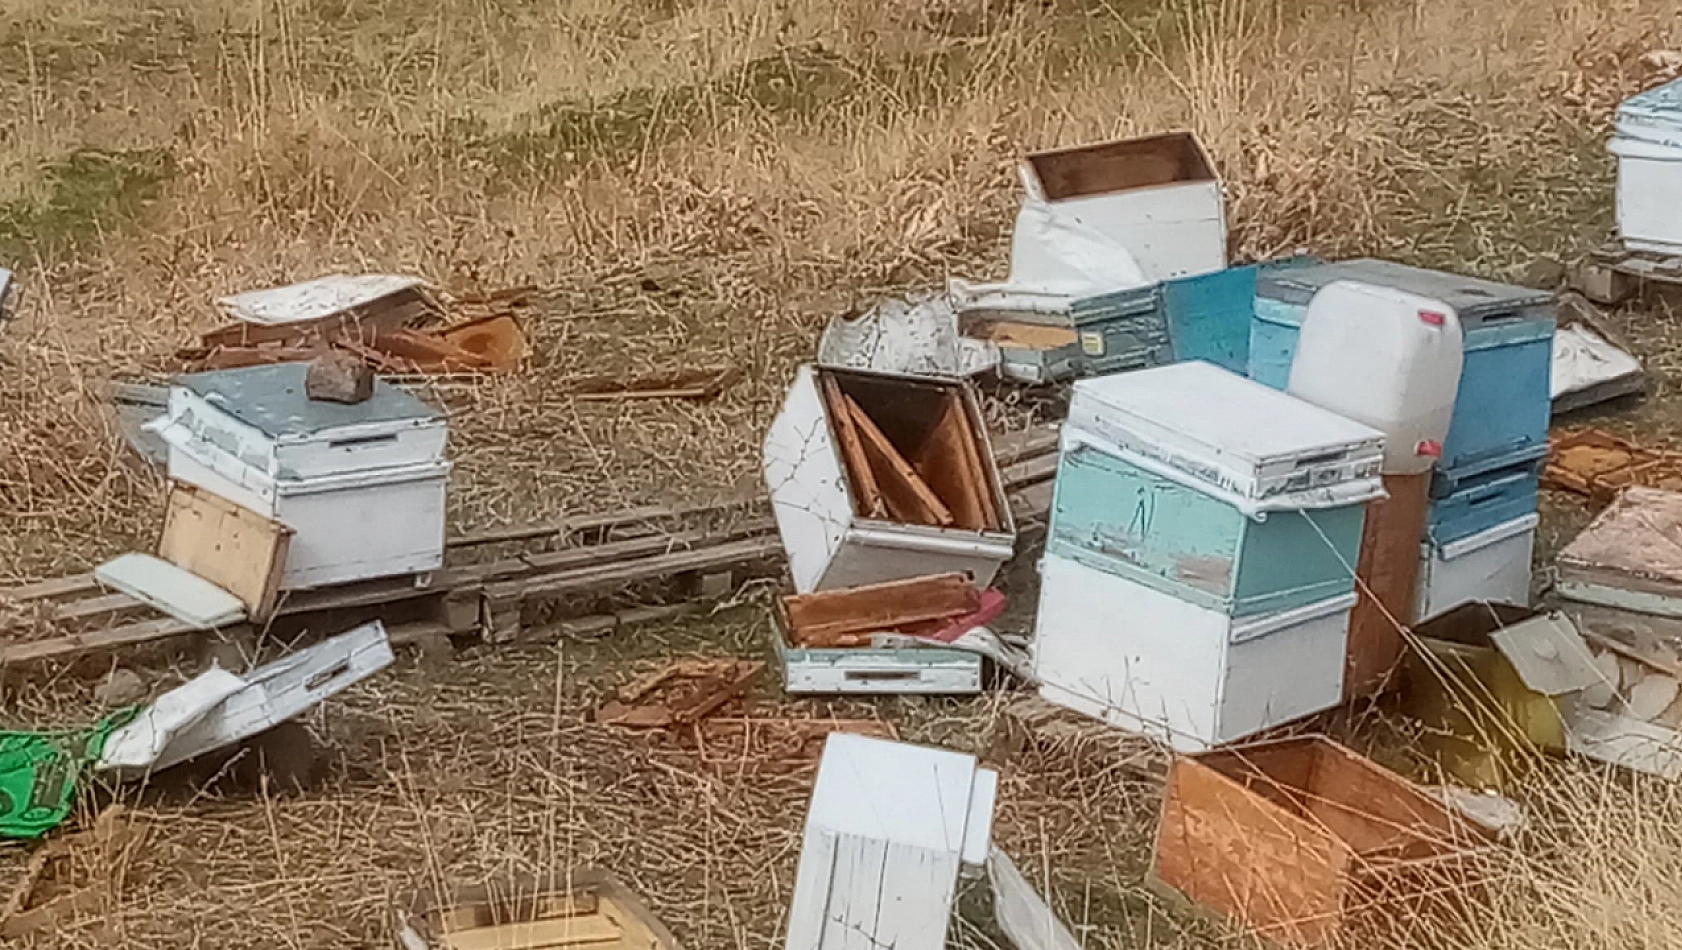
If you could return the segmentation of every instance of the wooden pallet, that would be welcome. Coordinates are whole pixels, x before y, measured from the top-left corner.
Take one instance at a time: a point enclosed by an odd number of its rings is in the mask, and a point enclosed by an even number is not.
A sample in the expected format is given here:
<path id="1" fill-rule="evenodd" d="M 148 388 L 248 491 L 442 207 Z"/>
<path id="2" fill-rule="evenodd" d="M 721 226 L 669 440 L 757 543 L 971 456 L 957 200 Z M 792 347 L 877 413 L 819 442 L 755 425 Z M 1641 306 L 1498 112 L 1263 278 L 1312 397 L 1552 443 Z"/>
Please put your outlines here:
<path id="1" fill-rule="evenodd" d="M 647 507 L 538 525 L 478 531 L 452 538 L 446 545 L 446 567 L 429 575 L 386 578 L 284 595 L 270 624 L 294 626 L 358 610 L 384 615 L 394 643 L 410 643 L 443 637 L 476 637 L 498 643 L 522 639 L 528 607 L 570 599 L 631 594 L 636 605 L 613 612 L 551 618 L 555 633 L 605 634 L 632 624 L 669 617 L 694 608 L 697 592 L 726 593 L 741 581 L 781 570 L 782 544 L 763 496 L 710 505 L 683 508 Z M 29 628 L 0 627 L 0 667 L 74 658 L 98 652 L 156 642 L 197 631 L 125 595 L 104 590 L 89 572 L 0 590 L 0 603 L 20 607 L 31 617 Z M 995 452 L 1018 525 L 1029 534 L 1049 509 L 1056 462 L 1056 429 L 1040 428 L 994 439 Z M 248 637 L 254 632 L 247 626 L 231 633 Z"/>
<path id="2" fill-rule="evenodd" d="M 1602 305 L 1613 306 L 1625 301 L 1648 285 L 1682 288 L 1682 256 L 1628 250 L 1614 244 L 1593 252 L 1578 268 L 1573 280 L 1575 287 L 1591 300 Z"/>

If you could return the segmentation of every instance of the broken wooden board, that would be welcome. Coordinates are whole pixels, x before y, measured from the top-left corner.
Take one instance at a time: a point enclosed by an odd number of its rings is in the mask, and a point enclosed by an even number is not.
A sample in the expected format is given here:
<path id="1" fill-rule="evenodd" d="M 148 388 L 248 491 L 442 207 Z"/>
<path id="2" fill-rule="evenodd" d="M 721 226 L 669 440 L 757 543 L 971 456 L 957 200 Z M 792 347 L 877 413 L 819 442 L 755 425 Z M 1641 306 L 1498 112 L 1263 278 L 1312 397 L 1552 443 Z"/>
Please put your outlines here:
<path id="1" fill-rule="evenodd" d="M 595 719 L 599 724 L 648 729 L 668 728 L 694 723 L 744 695 L 764 670 L 764 662 L 733 659 L 685 659 L 673 662 L 622 687 L 614 697 L 596 708 Z"/>
<path id="2" fill-rule="evenodd" d="M 272 616 L 279 594 L 281 580 L 293 533 L 290 528 L 197 487 L 178 482 L 171 489 L 157 556 L 231 593 L 244 604 L 248 617 L 259 623 Z"/>
<path id="3" fill-rule="evenodd" d="M 974 431 L 966 415 L 963 398 L 956 391 L 945 393 L 941 412 L 930 432 L 910 459 L 914 469 L 930 487 L 934 494 L 948 504 L 956 526 L 970 530 L 998 530 L 1002 527 L 993 499 L 995 489 L 982 462 Z"/>
<path id="4" fill-rule="evenodd" d="M 1585 495 L 1601 503 L 1609 503 L 1622 489 L 1635 486 L 1668 490 L 1682 490 L 1682 453 L 1644 447 L 1597 429 L 1587 429 L 1564 434 L 1551 440 L 1549 459 L 1543 474 L 1544 485 Z"/>
<path id="5" fill-rule="evenodd" d="M 453 324 L 435 331 L 432 335 L 439 340 L 473 356 L 486 372 L 510 373 L 517 371 L 528 352 L 527 339 L 519 321 L 508 313 L 498 313 Z"/>
<path id="6" fill-rule="evenodd" d="M 588 868 L 541 876 L 524 875 L 473 885 L 445 887 L 410 898 L 409 906 L 399 911 L 398 941 L 403 950 L 683 950 L 674 936 L 620 880 L 605 871 Z"/>
<path id="7" fill-rule="evenodd" d="M 1556 591 L 1567 599 L 1661 616 L 1682 617 L 1682 493 L 1639 487 L 1627 488 L 1558 555 Z"/>
<path id="8" fill-rule="evenodd" d="M 805 647 L 866 646 L 872 633 L 900 630 L 910 625 L 965 616 L 977 612 L 981 599 L 967 574 L 950 573 L 935 576 L 784 597 L 782 602 L 792 643 Z"/>

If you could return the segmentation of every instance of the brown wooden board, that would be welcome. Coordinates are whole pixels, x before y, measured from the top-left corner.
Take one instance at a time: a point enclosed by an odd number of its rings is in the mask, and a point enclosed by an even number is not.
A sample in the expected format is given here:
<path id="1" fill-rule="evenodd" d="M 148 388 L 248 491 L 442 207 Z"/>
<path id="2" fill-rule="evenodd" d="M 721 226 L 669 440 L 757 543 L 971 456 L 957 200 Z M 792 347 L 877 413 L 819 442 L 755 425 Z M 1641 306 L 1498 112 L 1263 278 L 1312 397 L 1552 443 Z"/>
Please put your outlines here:
<path id="1" fill-rule="evenodd" d="M 251 619 L 260 623 L 274 613 L 293 530 L 202 489 L 183 483 L 174 483 L 168 499 L 164 526 L 158 549 L 159 557 L 232 593 L 244 603 Z"/>
<path id="2" fill-rule="evenodd" d="M 442 887 L 413 896 L 399 915 L 399 945 L 417 950 L 623 950 L 682 950 L 678 941 L 637 896 L 612 875 L 598 869 L 589 868 L 538 876 L 520 875 L 473 885 Z"/>
<path id="3" fill-rule="evenodd" d="M 915 470 L 950 508 L 956 526 L 969 530 L 997 530 L 1000 526 L 997 510 L 993 502 L 993 486 L 982 464 L 972 425 L 958 390 L 946 393 L 940 414 L 932 430 L 911 459 Z"/>
<path id="4" fill-rule="evenodd" d="M 837 590 L 787 596 L 783 600 L 791 637 L 797 644 L 807 646 L 832 646 L 841 637 L 890 631 L 921 622 L 957 617 L 973 613 L 979 608 L 979 594 L 968 576 L 959 572 Z"/>
<path id="5" fill-rule="evenodd" d="M 596 708 L 597 723 L 635 728 L 666 728 L 694 723 L 745 693 L 764 670 L 764 662 L 730 659 L 691 659 L 673 662 L 621 688 L 614 697 Z"/>
<path id="6" fill-rule="evenodd" d="M 820 376 L 827 417 L 832 420 L 839 451 L 852 489 L 855 515 L 879 520 L 887 516 L 887 507 L 877 480 L 863 446 L 848 400 L 842 393 L 834 377 L 825 374 Z"/>
<path id="7" fill-rule="evenodd" d="M 954 525 L 953 513 L 880 429 L 849 395 L 842 398 L 860 437 L 866 463 L 879 484 L 889 516 L 903 523 L 947 527 Z"/>
<path id="8" fill-rule="evenodd" d="M 1351 614 L 1347 649 L 1344 695 L 1348 699 L 1375 694 L 1386 689 L 1405 652 L 1405 632 L 1414 620 L 1421 545 L 1428 516 L 1430 473 L 1414 475 L 1385 475 L 1383 481 L 1388 497 L 1368 504 L 1357 569 L 1359 599 Z"/>

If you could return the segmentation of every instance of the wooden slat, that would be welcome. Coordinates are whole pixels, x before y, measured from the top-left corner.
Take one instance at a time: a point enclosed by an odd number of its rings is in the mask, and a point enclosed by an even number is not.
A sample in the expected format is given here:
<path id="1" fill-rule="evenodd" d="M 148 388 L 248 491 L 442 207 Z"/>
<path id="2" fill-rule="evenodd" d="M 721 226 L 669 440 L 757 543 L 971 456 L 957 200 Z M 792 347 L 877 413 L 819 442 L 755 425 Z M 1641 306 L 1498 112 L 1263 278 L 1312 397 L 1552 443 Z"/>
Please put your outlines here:
<path id="1" fill-rule="evenodd" d="M 874 422 L 851 397 L 843 396 L 846 408 L 859 434 L 868 468 L 874 473 L 889 515 L 901 523 L 951 527 L 955 520 L 950 509 L 935 493 Z"/>
<path id="2" fill-rule="evenodd" d="M 58 607 L 54 615 L 57 620 L 76 620 L 145 606 L 141 601 L 122 593 L 109 593 L 100 596 L 69 602 Z"/>
<path id="3" fill-rule="evenodd" d="M 0 591 L 0 595 L 10 600 L 21 602 L 44 599 L 54 599 L 87 592 L 99 590 L 99 585 L 92 573 L 88 572 L 40 581 Z"/>
<path id="4" fill-rule="evenodd" d="M 664 577 L 671 574 L 729 566 L 775 556 L 781 553 L 780 543 L 775 536 L 763 536 L 720 545 L 637 560 L 622 564 L 598 565 L 491 585 L 486 588 L 486 596 L 493 600 L 507 600 L 527 596 L 552 596 Z"/>
<path id="5" fill-rule="evenodd" d="M 831 645 L 837 636 L 888 631 L 912 624 L 974 613 L 979 607 L 979 595 L 968 576 L 957 572 L 933 576 L 882 583 L 847 589 L 788 596 L 782 600 L 791 628 L 791 636 L 799 643 L 809 646 Z"/>
<path id="6" fill-rule="evenodd" d="M 828 417 L 834 422 L 839 451 L 854 494 L 855 513 L 862 517 L 880 519 L 886 516 L 887 510 L 880 486 L 866 453 L 850 407 L 852 402 L 841 392 L 837 379 L 826 374 L 821 377 L 823 399 L 826 404 Z"/>
<path id="7" fill-rule="evenodd" d="M 28 642 L 10 644 L 0 648 L 0 666 L 50 659 L 63 658 L 106 649 L 143 644 L 195 631 L 191 625 L 165 617 L 88 633 Z"/>

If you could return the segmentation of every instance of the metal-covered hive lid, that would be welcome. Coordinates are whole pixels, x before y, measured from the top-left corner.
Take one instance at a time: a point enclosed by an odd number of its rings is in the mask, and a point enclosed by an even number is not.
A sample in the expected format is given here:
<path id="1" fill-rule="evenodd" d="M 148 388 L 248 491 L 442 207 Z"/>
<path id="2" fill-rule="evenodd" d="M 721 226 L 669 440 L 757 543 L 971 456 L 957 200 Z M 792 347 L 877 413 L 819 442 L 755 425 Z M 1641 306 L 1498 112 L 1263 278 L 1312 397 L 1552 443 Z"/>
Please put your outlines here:
<path id="1" fill-rule="evenodd" d="M 1478 322 L 1527 309 L 1550 307 L 1555 299 L 1551 292 L 1375 259 L 1355 259 L 1276 270 L 1259 275 L 1257 292 L 1259 296 L 1305 306 L 1317 292 L 1333 282 L 1350 281 L 1401 290 L 1438 301 L 1454 309 L 1466 330 L 1473 330 Z"/>
<path id="2" fill-rule="evenodd" d="M 406 424 L 423 424 L 442 420 L 442 413 L 384 380 L 376 380 L 372 396 L 362 403 L 348 404 L 308 399 L 305 389 L 307 363 L 286 363 L 195 374 L 180 377 L 179 384 L 230 416 L 276 440 L 303 439 L 346 427 L 388 426 L 399 429 Z"/>
<path id="3" fill-rule="evenodd" d="M 1243 498 L 1258 499 L 1378 479 L 1382 459 L 1383 433 L 1208 363 L 1187 362 L 1076 382 L 1067 425 L 1092 434 L 1126 451 Z"/>
<path id="4" fill-rule="evenodd" d="M 1682 147 L 1682 79 L 1677 79 L 1630 97 L 1619 106 L 1616 117 L 1616 132 L 1620 136 L 1668 146 Z"/>

